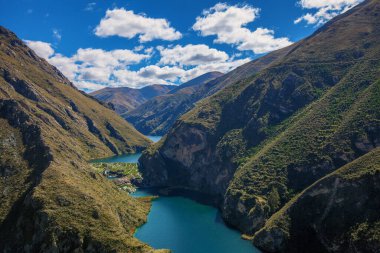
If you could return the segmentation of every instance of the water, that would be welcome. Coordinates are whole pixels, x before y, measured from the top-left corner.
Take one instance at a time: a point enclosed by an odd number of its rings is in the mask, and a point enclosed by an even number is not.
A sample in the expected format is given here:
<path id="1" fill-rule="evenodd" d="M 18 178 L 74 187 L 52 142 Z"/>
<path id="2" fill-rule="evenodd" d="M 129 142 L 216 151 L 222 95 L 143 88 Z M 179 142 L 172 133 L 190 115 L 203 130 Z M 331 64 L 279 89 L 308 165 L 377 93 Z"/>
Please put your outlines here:
<path id="1" fill-rule="evenodd" d="M 224 224 L 217 209 L 211 206 L 200 204 L 192 200 L 183 197 L 173 196 L 161 196 L 153 201 L 151 210 L 148 216 L 148 222 L 136 230 L 135 237 L 157 249 L 163 249 L 161 248 L 171 249 L 173 253 L 257 253 L 261 251 L 254 248 L 250 241 L 242 240 L 239 232 L 228 227 Z M 136 197 L 152 195 L 143 190 L 139 190 L 132 195 Z"/>
<path id="2" fill-rule="evenodd" d="M 154 142 L 155 143 L 159 141 L 162 137 L 163 136 L 145 136 Z"/>
<path id="3" fill-rule="evenodd" d="M 211 206 L 204 205 L 187 198 L 176 196 L 161 196 L 152 202 L 152 207 L 148 217 L 148 222 L 136 230 L 135 237 L 157 249 L 170 249 L 174 253 L 256 253 L 260 252 L 248 241 L 242 240 L 239 232 L 228 227 L 224 224 L 217 209 Z M 94 160 L 91 162 L 108 162 L 106 163 L 118 162 L 137 163 L 141 153 L 135 153 Z M 139 190 L 132 194 L 135 197 L 149 196 L 153 194 L 143 190 Z M 146 136 L 154 142 L 160 141 L 161 136 Z"/>
<path id="4" fill-rule="evenodd" d="M 99 162 L 108 163 L 122 162 L 129 163 L 137 163 L 142 153 L 136 153 L 132 154 L 127 154 L 114 156 L 105 158 L 91 160 L 93 161 L 90 162 L 101 163 Z M 147 137 L 155 143 L 159 141 L 160 140 L 162 136 L 145 136 Z"/>

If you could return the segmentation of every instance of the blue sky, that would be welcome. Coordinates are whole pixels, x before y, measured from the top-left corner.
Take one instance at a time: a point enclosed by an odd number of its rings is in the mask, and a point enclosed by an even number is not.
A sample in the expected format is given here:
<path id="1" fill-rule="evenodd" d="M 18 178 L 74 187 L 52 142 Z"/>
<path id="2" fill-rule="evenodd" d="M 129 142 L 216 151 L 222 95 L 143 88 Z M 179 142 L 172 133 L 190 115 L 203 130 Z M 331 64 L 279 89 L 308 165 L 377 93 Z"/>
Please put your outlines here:
<path id="1" fill-rule="evenodd" d="M 156 83 L 179 84 L 206 72 L 218 70 L 222 72 L 227 72 L 246 62 L 271 51 L 288 45 L 309 35 L 321 25 L 336 15 L 356 5 L 362 0 L 274 0 L 228 1 L 224 2 L 212 0 L 140 0 L 124 1 L 40 0 L 0 0 L 0 24 L 13 31 L 41 56 L 60 69 L 78 88 L 89 91 L 109 86 L 114 87 L 125 86 L 140 87 Z"/>

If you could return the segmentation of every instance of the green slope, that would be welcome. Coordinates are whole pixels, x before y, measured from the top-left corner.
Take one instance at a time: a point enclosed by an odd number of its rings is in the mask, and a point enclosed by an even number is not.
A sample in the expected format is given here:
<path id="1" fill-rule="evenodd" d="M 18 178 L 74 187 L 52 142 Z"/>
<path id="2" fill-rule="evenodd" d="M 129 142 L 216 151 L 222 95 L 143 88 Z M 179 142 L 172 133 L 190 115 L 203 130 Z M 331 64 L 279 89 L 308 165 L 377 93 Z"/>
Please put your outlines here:
<path id="1" fill-rule="evenodd" d="M 149 145 L 150 141 L 138 132 L 114 112 L 75 88 L 58 70 L 39 57 L 11 32 L 0 26 L 0 204 L 0 252 L 153 252 L 152 248 L 134 238 L 133 233 L 136 227 L 144 223 L 150 207 L 150 202 L 132 198 L 92 169 L 87 160 L 93 158 L 140 150 Z"/>
<path id="2" fill-rule="evenodd" d="M 380 145 L 380 99 L 379 95 L 380 39 L 380 1 L 367 1 L 353 9 L 337 17 L 309 37 L 295 44 L 287 54 L 258 73 L 252 72 L 250 77 L 245 76 L 239 81 L 235 80 L 214 95 L 198 103 L 196 107 L 180 119 L 169 132 L 166 138 L 147 151 L 140 160 L 142 171 L 146 185 L 163 186 L 178 186 L 213 194 L 219 202 L 225 220 L 245 233 L 252 235 L 264 226 L 266 221 L 292 198 L 319 179 L 374 149 Z"/>

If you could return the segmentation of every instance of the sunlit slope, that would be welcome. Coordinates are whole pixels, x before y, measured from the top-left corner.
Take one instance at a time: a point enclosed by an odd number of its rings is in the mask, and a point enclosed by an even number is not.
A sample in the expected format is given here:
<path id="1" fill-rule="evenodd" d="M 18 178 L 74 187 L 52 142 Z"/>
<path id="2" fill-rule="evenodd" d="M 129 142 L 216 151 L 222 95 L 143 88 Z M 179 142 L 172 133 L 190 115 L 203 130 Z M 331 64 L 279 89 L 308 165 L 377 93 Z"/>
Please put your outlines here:
<path id="1" fill-rule="evenodd" d="M 356 159 L 366 154 L 380 145 L 380 96 L 379 91 L 380 43 L 380 1 L 367 1 L 362 4 L 335 18 L 317 31 L 311 36 L 295 44 L 287 54 L 261 71 L 233 82 L 214 95 L 199 102 L 196 107 L 178 120 L 170 130 L 166 138 L 145 152 L 140 161 L 143 174 L 146 185 L 163 186 L 179 186 L 213 194 L 220 204 L 225 220 L 245 233 L 252 235 L 264 226 L 267 220 L 293 197 L 318 180 Z M 302 240 L 295 236 L 292 240 Z M 364 211 L 361 218 L 366 218 Z"/>
<path id="2" fill-rule="evenodd" d="M 0 190 L 0 252 L 80 252 L 84 251 L 99 252 L 152 252 L 151 248 L 133 237 L 134 229 L 145 221 L 150 205 L 149 201 L 145 202 L 130 197 L 92 169 L 87 159 L 141 150 L 151 142 L 128 124 L 113 111 L 78 90 L 55 68 L 39 57 L 11 32 L 1 27 L 0 32 Z"/>

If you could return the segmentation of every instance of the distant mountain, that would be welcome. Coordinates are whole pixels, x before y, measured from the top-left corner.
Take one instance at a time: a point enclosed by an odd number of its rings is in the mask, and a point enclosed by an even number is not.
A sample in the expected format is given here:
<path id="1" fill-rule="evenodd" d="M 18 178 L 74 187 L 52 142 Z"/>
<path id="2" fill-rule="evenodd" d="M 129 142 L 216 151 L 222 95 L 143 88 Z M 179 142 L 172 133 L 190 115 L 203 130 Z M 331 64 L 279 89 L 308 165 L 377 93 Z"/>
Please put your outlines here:
<path id="1" fill-rule="evenodd" d="M 220 90 L 233 83 L 248 77 L 269 66 L 279 60 L 289 52 L 295 45 L 290 46 L 279 50 L 248 63 L 247 63 L 222 76 L 219 72 L 211 72 L 192 80 L 187 83 L 183 84 L 166 95 L 157 97 L 144 103 L 134 110 L 122 115 L 127 121 L 131 123 L 141 132 L 147 135 L 164 135 L 176 121 L 184 114 L 192 109 L 198 101 L 214 94 Z"/>
<path id="2" fill-rule="evenodd" d="M 127 87 L 111 88 L 106 88 L 92 92 L 90 95 L 103 102 L 108 104 L 112 104 L 115 110 L 119 114 L 124 114 L 134 109 L 145 102 L 154 97 L 162 95 L 167 93 L 177 87 L 173 85 L 164 85 L 156 84 L 137 89 Z"/>
<path id="3" fill-rule="evenodd" d="M 131 197 L 99 174 L 87 161 L 94 158 L 138 151 L 150 144 L 149 140 L 137 131 L 116 113 L 86 94 L 76 89 L 70 81 L 46 61 L 39 57 L 9 30 L 0 26 L 0 204 L 0 252 L 153 252 L 152 248 L 133 237 L 134 230 L 143 223 L 150 208 L 150 204 Z"/>
<path id="4" fill-rule="evenodd" d="M 217 78 L 223 75 L 223 73 L 214 71 L 215 72 L 209 72 L 193 79 L 189 81 L 178 86 L 169 92 L 169 94 L 192 94 L 196 92 L 200 85 L 201 85 Z"/>
<path id="5" fill-rule="evenodd" d="M 221 72 L 209 72 L 193 79 L 175 88 L 166 95 L 158 96 L 150 100 L 131 111 L 122 115 L 126 120 L 134 125 L 138 130 L 147 135 L 163 135 L 180 116 L 192 108 L 194 103 L 204 95 L 199 92 L 204 88 L 204 85 L 214 79 L 223 75 Z"/>
<path id="6" fill-rule="evenodd" d="M 185 188 L 213 196 L 222 211 L 225 221 L 250 237 L 255 245 L 267 252 L 380 252 L 380 155 L 380 0 L 367 0 L 324 25 L 311 36 L 287 48 L 267 55 L 264 59 L 275 59 L 260 69 L 251 68 L 257 61 L 245 65 L 228 74 L 236 77 L 225 81 L 222 89 L 197 103 L 195 107 L 174 123 L 165 138 L 144 152 L 139 161 L 144 180 L 144 186 Z M 214 81 L 219 83 L 223 76 Z"/>

